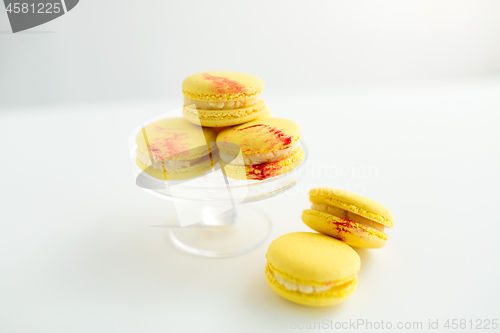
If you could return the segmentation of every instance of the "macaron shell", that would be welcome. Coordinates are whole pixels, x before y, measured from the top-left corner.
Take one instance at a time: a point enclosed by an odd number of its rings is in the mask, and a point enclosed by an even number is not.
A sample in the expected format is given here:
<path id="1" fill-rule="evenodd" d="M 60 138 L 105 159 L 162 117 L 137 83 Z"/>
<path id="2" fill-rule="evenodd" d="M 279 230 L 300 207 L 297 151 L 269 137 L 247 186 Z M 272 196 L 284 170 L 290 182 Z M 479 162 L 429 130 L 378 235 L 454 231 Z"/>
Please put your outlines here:
<path id="1" fill-rule="evenodd" d="M 179 169 L 175 171 L 169 171 L 157 169 L 150 167 L 143 163 L 138 159 L 136 159 L 136 163 L 139 167 L 142 170 L 149 175 L 160 180 L 167 181 L 186 180 L 195 178 L 200 176 L 211 170 L 213 168 L 217 161 L 209 157 L 207 160 L 201 163 L 184 168 Z"/>
<path id="2" fill-rule="evenodd" d="M 288 172 L 300 165 L 304 158 L 304 151 L 300 147 L 295 153 L 282 160 L 275 162 L 264 164 L 248 166 L 227 164 L 221 160 L 220 161 L 221 168 L 225 175 L 233 179 L 244 180 L 263 180 L 277 176 Z"/>
<path id="3" fill-rule="evenodd" d="M 310 196 L 310 201 L 314 203 L 322 203 L 338 207 L 384 225 L 385 226 L 391 228 L 394 224 L 394 217 L 391 211 L 384 206 L 368 198 L 354 193 L 343 190 L 330 188 L 315 188 L 310 190 L 309 194 Z"/>
<path id="4" fill-rule="evenodd" d="M 300 139 L 300 128 L 296 123 L 288 119 L 276 118 L 262 118 L 244 124 L 229 128 L 218 134 L 217 139 L 217 144 L 220 150 L 227 153 L 238 154 L 240 151 L 235 151 L 235 147 L 239 147 L 242 154 L 248 154 L 267 153 L 288 148 Z M 224 143 L 230 143 L 229 145 Z"/>
<path id="5" fill-rule="evenodd" d="M 294 232 L 282 236 L 276 239 L 270 244 L 266 256 L 270 265 L 281 275 L 288 280 L 303 284 L 331 284 L 335 285 L 355 278 L 360 268 L 360 259 L 357 253 L 350 247 L 346 244 L 334 238 L 322 234 L 307 232 Z"/>
<path id="6" fill-rule="evenodd" d="M 334 287 L 325 292 L 319 293 L 306 294 L 286 289 L 283 285 L 280 284 L 266 266 L 266 280 L 271 289 L 280 296 L 290 301 L 300 304 L 310 306 L 332 306 L 340 303 L 347 299 L 355 290 L 357 285 L 357 278 L 355 278 L 348 283 L 340 286 Z"/>
<path id="7" fill-rule="evenodd" d="M 380 248 L 386 245 L 388 237 L 386 233 L 370 228 L 352 221 L 342 219 L 333 215 L 310 209 L 311 210 L 304 210 L 302 216 L 303 222 L 312 229 L 323 234 L 336 238 L 354 247 L 367 248 Z"/>
<path id="8" fill-rule="evenodd" d="M 137 147 L 146 154 L 150 150 L 154 158 L 160 160 L 170 159 L 175 160 L 186 160 L 198 158 L 208 154 L 211 150 L 210 143 L 215 142 L 216 136 L 215 130 L 194 125 L 190 123 L 183 118 L 167 118 L 152 123 L 145 126 L 137 133 L 136 140 Z"/>
<path id="9" fill-rule="evenodd" d="M 269 113 L 264 101 L 261 100 L 256 103 L 248 107 L 235 109 L 219 110 L 206 110 L 193 108 L 192 106 L 184 106 L 183 111 L 184 118 L 192 124 L 208 127 L 223 127 L 241 124 L 254 120 Z"/>
<path id="10" fill-rule="evenodd" d="M 198 73 L 190 76 L 185 79 L 182 84 L 182 89 L 184 96 L 194 100 L 209 101 L 223 101 L 242 100 L 249 99 L 259 94 L 263 91 L 264 85 L 263 81 L 256 77 L 248 74 L 232 72 L 218 71 Z"/>

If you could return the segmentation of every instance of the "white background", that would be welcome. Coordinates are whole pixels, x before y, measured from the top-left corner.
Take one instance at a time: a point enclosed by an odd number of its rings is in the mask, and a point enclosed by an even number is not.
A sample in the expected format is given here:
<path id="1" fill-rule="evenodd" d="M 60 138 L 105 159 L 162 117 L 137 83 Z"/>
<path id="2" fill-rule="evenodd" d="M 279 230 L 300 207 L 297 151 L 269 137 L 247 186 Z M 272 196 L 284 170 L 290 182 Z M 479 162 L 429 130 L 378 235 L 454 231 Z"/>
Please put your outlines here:
<path id="1" fill-rule="evenodd" d="M 498 2 L 425 1 L 402 5 L 395 1 L 317 3 L 313 5 L 242 3 L 218 6 L 216 2 L 176 4 L 153 2 L 148 6 L 127 1 L 93 2 L 86 0 L 62 18 L 22 34 L 0 34 L 0 141 L 2 145 L 0 176 L 0 332 L 292 332 L 291 323 L 327 320 L 338 322 L 361 319 L 396 323 L 439 321 L 441 331 L 446 319 L 483 319 L 500 319 L 499 220 L 497 215 L 500 160 L 499 152 L 500 66 Z M 181 253 L 167 239 L 165 230 L 147 227 L 176 218 L 171 204 L 153 197 L 134 186 L 127 154 L 127 138 L 131 130 L 152 117 L 181 106 L 180 84 L 185 75 L 214 68 L 248 72 L 262 77 L 267 84 L 263 96 L 275 115 L 297 121 L 310 148 L 307 178 L 291 192 L 255 204 L 268 212 L 276 224 L 272 235 L 266 244 L 247 254 L 229 259 L 203 259 Z M 312 186 L 328 186 L 357 191 L 391 208 L 396 219 L 385 249 L 358 251 L 362 261 L 358 290 L 345 303 L 332 308 L 307 308 L 281 299 L 268 288 L 264 279 L 265 253 L 271 240 L 288 232 L 308 230 L 299 218 L 302 210 L 309 207 L 307 192 Z M 1 30 L 9 30 L 2 11 Z M 112 5 L 121 3 L 112 15 Z"/>
<path id="2" fill-rule="evenodd" d="M 0 105 L 14 105 L 83 102 L 102 100 L 158 98 L 179 98 L 180 83 L 187 75 L 208 70 L 226 70 L 250 73 L 263 78 L 268 94 L 323 87 L 354 87 L 394 82 L 423 81 L 500 74 L 500 1 L 490 0 L 350 1 L 271 1 L 257 0 L 171 1 L 149 0 L 145 3 L 128 0 L 112 0 L 100 1 L 82 0 L 72 11 L 56 20 L 19 34 L 11 35 L 6 11 L 0 10 L 0 79 Z"/>

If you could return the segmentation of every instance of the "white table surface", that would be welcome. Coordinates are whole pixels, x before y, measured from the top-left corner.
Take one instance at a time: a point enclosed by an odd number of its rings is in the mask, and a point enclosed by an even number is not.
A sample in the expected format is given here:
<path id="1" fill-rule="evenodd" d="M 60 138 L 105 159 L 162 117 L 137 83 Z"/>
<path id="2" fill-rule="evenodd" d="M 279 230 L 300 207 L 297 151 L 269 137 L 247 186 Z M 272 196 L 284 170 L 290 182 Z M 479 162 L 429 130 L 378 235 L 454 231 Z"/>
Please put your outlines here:
<path id="1" fill-rule="evenodd" d="M 175 101 L 93 104 L 0 110 L 2 153 L 0 173 L 0 332 L 267 332 L 298 331 L 300 325 L 324 320 L 343 323 L 360 319 L 388 323 L 422 322 L 426 332 L 429 321 L 439 321 L 440 332 L 447 319 L 481 320 L 500 319 L 500 221 L 498 216 L 500 155 L 500 80 L 489 79 L 457 83 L 448 83 L 359 91 L 328 91 L 265 97 L 275 116 L 287 117 L 299 123 L 311 150 L 307 178 L 292 192 L 255 204 L 267 211 L 275 223 L 272 235 L 265 244 L 250 253 L 227 259 L 208 259 L 191 256 L 178 250 L 168 241 L 166 230 L 147 227 L 175 217 L 172 204 L 147 194 L 134 184 L 127 155 L 127 135 L 140 123 L 178 105 Z M 268 288 L 264 277 L 265 255 L 269 242 L 287 232 L 309 230 L 300 219 L 301 211 L 309 207 L 307 192 L 313 186 L 337 187 L 361 193 L 389 207 L 395 215 L 395 224 L 385 249 L 358 250 L 362 263 L 357 291 L 344 304 L 329 308 L 308 308 L 281 299 Z M 352 327 L 336 331 L 356 331 Z"/>

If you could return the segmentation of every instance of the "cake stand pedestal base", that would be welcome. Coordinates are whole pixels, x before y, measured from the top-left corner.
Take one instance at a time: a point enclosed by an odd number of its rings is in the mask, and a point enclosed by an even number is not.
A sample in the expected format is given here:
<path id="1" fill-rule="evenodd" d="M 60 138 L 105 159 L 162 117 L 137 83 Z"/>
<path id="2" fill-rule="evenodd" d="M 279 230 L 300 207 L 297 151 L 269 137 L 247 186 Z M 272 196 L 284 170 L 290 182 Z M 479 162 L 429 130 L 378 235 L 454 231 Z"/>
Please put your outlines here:
<path id="1" fill-rule="evenodd" d="M 169 231 L 169 236 L 174 245 L 180 249 L 191 254 L 207 257 L 226 257 L 238 255 L 250 251 L 263 243 L 271 233 L 272 227 L 272 223 L 269 217 L 265 213 L 250 205 L 242 205 L 237 208 L 229 209 L 225 211 L 217 208 L 209 209 L 203 212 L 204 220 L 203 224 L 199 224 L 194 227 L 172 228 Z"/>

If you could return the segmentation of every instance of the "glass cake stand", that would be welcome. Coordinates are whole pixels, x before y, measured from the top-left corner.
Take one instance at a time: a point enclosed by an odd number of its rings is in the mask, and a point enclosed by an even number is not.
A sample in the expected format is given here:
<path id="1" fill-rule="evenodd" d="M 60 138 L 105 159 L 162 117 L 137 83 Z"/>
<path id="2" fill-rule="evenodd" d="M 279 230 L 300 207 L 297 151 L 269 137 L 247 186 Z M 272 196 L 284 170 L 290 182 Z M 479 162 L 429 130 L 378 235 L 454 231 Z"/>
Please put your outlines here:
<path id="1" fill-rule="evenodd" d="M 304 159 L 301 164 L 294 169 L 284 174 L 263 180 L 237 180 L 226 177 L 218 164 L 213 169 L 201 176 L 187 181 L 165 181 L 152 177 L 141 170 L 135 162 L 136 154 L 135 136 L 142 127 L 141 125 L 129 137 L 130 160 L 136 184 L 148 193 L 173 203 L 178 217 L 178 221 L 169 222 L 164 225 L 156 225 L 151 227 L 168 228 L 169 237 L 175 246 L 184 251 L 196 255 L 207 257 L 225 257 L 237 255 L 247 252 L 257 247 L 265 241 L 271 232 L 272 228 L 272 221 L 266 213 L 254 205 L 247 204 L 267 199 L 283 193 L 293 188 L 301 179 L 309 152 L 304 141 L 300 139 L 300 145 L 304 151 Z M 154 122 L 158 117 L 148 122 Z"/>

